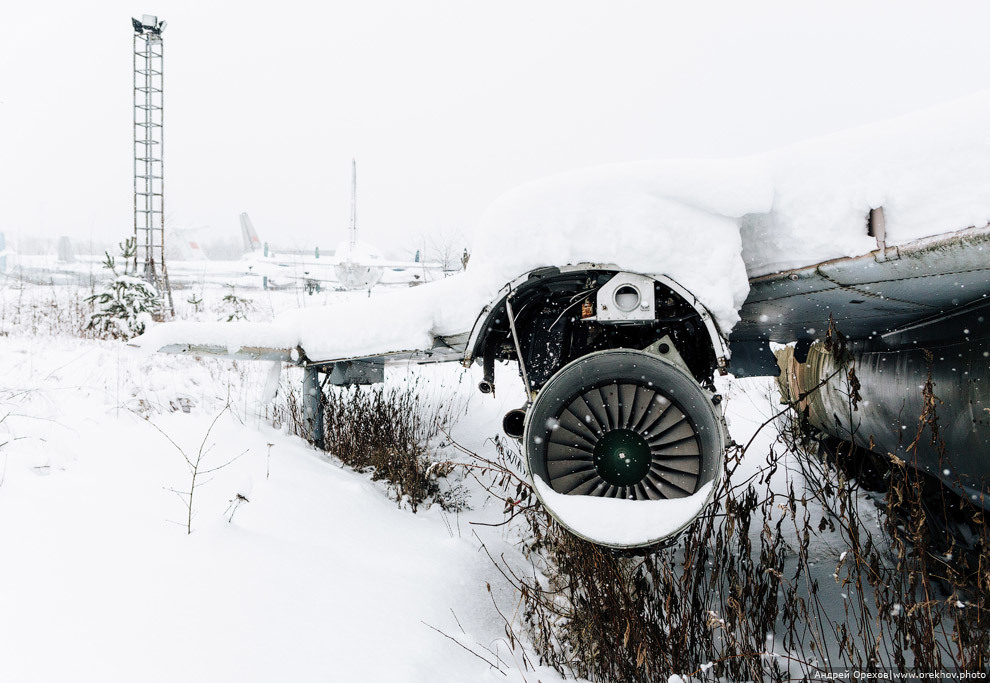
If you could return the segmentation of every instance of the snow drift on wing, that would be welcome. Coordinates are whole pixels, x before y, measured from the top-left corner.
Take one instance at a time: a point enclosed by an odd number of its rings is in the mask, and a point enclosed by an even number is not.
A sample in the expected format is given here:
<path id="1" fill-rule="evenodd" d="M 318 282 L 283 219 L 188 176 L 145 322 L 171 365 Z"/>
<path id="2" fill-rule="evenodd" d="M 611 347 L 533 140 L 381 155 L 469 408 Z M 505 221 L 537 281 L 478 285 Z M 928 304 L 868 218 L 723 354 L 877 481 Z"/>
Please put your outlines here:
<path id="1" fill-rule="evenodd" d="M 754 158 L 754 162 L 770 170 L 774 189 L 773 210 L 748 216 L 743 220 L 743 254 L 750 277 L 813 264 L 837 257 L 862 255 L 878 248 L 875 239 L 867 235 L 867 219 L 870 209 L 883 207 L 886 223 L 887 246 L 990 223 L 990 135 L 986 123 L 990 118 L 990 91 L 984 91 L 934 108 L 801 143 Z"/>
<path id="2" fill-rule="evenodd" d="M 741 254 L 740 221 L 745 214 L 769 210 L 773 196 L 769 175 L 756 162 L 671 160 L 627 163 L 584 169 L 540 180 L 507 193 L 488 210 L 477 230 L 469 275 L 501 284 L 537 267 L 588 262 L 614 264 L 625 270 L 668 276 L 689 290 L 709 310 L 726 333 L 732 327 L 749 290 Z"/>
<path id="3" fill-rule="evenodd" d="M 269 324 L 171 324 L 158 326 L 139 340 L 143 347 L 157 349 L 170 344 L 218 345 L 234 353 L 241 346 L 302 347 L 311 360 L 355 357 L 431 348 L 434 337 L 469 332 L 481 310 L 494 298 L 505 283 L 537 267 L 588 262 L 611 263 L 628 270 L 667 275 L 687 288 L 710 310 L 724 330 L 730 330 L 748 290 L 738 226 L 743 214 L 768 206 L 772 195 L 766 176 L 752 174 L 752 167 L 735 162 L 658 161 L 615 165 L 582 170 L 538 181 L 509 192 L 486 212 L 477 231 L 468 272 L 417 288 L 321 308 L 311 307 L 285 313 Z"/>

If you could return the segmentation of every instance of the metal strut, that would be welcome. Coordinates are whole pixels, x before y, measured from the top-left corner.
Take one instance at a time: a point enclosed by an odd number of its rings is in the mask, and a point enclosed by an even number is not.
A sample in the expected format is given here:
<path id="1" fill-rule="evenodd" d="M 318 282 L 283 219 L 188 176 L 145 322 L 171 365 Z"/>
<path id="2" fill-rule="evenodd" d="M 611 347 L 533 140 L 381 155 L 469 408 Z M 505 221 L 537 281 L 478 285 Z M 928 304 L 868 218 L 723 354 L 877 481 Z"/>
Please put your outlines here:
<path id="1" fill-rule="evenodd" d="M 511 292 L 506 298 L 506 312 L 510 330 L 519 363 L 520 372 L 526 391 L 527 401 L 526 406 L 531 405 L 533 396 L 531 387 L 526 370 L 525 363 L 515 324 L 514 316 L 510 300 Z"/>
<path id="2" fill-rule="evenodd" d="M 311 365 L 304 367 L 303 390 L 303 403 L 304 425 L 307 432 L 311 437 L 312 445 L 321 450 L 325 450 L 324 433 L 324 420 L 322 406 L 322 388 L 319 381 L 319 371 L 318 366 Z"/>

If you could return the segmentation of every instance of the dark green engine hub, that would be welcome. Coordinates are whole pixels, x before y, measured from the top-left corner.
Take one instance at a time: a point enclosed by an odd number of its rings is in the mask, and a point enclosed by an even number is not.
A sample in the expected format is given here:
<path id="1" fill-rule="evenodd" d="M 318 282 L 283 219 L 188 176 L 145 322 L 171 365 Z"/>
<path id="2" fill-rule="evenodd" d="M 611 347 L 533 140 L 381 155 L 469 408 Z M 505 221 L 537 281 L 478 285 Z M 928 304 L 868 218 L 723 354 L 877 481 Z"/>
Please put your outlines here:
<path id="1" fill-rule="evenodd" d="M 653 458 L 649 444 L 645 438 L 636 432 L 629 429 L 616 429 L 605 433 L 595 445 L 593 451 L 593 461 L 599 476 L 608 483 L 615 486 L 633 486 L 643 481 L 649 474 Z"/>

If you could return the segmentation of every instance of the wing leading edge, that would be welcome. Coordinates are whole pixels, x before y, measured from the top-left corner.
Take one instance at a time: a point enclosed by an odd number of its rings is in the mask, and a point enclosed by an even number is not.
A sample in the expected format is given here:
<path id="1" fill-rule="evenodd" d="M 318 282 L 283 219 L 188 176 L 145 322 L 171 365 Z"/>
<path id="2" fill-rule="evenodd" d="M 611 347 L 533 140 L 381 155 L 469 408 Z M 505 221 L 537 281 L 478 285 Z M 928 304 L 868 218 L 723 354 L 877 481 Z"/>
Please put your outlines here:
<path id="1" fill-rule="evenodd" d="M 751 279 L 749 294 L 740 312 L 741 320 L 731 333 L 731 341 L 770 341 L 784 343 L 820 338 L 831 313 L 839 330 L 848 337 L 862 339 L 885 334 L 914 323 L 950 314 L 954 310 L 990 295 L 990 229 L 990 225 L 914 241 L 855 257 L 843 258 Z"/>

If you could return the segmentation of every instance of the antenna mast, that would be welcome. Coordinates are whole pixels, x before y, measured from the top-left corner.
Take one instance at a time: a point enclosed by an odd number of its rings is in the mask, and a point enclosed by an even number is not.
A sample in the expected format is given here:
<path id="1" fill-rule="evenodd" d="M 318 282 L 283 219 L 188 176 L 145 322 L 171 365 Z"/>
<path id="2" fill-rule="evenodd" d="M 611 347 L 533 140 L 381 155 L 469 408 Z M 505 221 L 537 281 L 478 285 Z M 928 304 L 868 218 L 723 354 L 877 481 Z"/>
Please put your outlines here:
<path id="1" fill-rule="evenodd" d="M 352 158 L 352 176 L 351 199 L 351 209 L 349 235 L 350 246 L 353 248 L 357 243 L 356 200 L 356 160 Z"/>
<path id="2" fill-rule="evenodd" d="M 157 289 L 162 298 L 163 308 L 174 314 L 174 305 L 165 263 L 164 230 L 163 144 L 163 43 L 161 35 L 167 22 L 152 15 L 143 15 L 140 20 L 132 18 L 133 35 L 134 163 L 134 233 L 136 246 L 133 264 L 136 272 Z"/>

